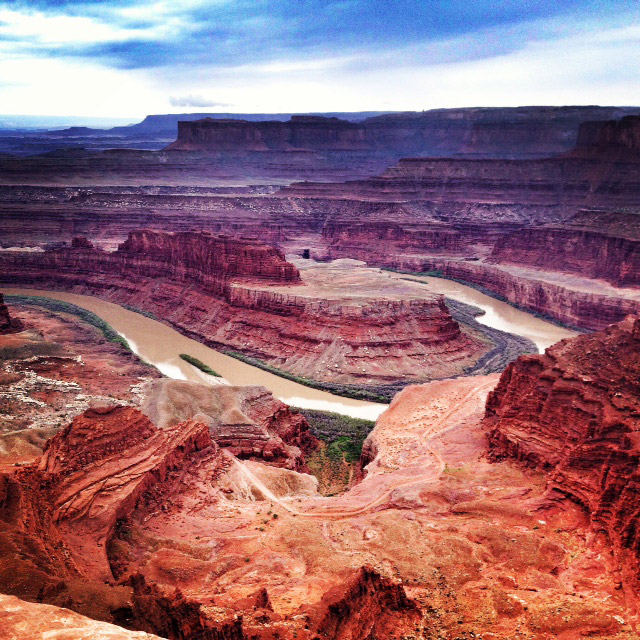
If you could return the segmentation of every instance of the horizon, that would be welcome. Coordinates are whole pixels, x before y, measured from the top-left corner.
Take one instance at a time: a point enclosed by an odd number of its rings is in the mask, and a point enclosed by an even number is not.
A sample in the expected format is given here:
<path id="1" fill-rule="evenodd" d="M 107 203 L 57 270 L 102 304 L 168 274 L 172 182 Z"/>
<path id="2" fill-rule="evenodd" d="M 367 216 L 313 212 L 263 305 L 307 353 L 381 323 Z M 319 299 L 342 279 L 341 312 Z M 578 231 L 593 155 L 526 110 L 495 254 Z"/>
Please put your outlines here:
<path id="1" fill-rule="evenodd" d="M 586 106 L 599 104 L 632 105 L 640 94 L 640 77 L 636 62 L 640 53 L 640 9 L 636 0 L 569 0 L 558 7 L 542 1 L 511 0 L 470 2 L 440 0 L 428 6 L 416 0 L 399 0 L 392 8 L 379 0 L 363 0 L 253 3 L 246 0 L 187 0 L 179 8 L 166 0 L 143 2 L 136 0 L 27 0 L 0 3 L 0 102 L 4 116 L 31 116 L 93 118 L 143 119 L 144 115 L 199 112 L 222 113 L 304 113 L 376 111 L 398 112 L 451 108 L 538 106 Z M 42 114 L 43 99 L 48 103 L 47 114 Z"/>
<path id="2" fill-rule="evenodd" d="M 251 115 L 279 116 L 286 115 L 313 115 L 324 116 L 336 113 L 347 115 L 351 114 L 372 113 L 388 114 L 403 113 L 426 113 L 432 111 L 444 111 L 494 109 L 565 108 L 614 108 L 627 109 L 640 108 L 640 104 L 608 104 L 604 104 L 520 105 L 505 107 L 490 105 L 477 105 L 461 107 L 451 107 L 416 110 L 390 111 L 361 110 L 357 111 L 339 111 L 335 110 L 320 112 L 285 111 L 279 112 L 234 112 L 228 111 L 220 112 L 210 111 L 204 112 L 171 111 L 160 113 L 149 113 L 142 116 L 119 117 L 103 116 L 35 114 L 29 115 L 0 113 L 0 130 L 46 130 L 66 129 L 72 127 L 99 129 L 103 128 L 107 130 L 113 127 L 128 126 L 138 124 L 148 118 L 153 117 L 180 115 L 199 115 L 205 118 L 218 115 L 234 116 Z M 8 123 L 7 119 L 16 118 L 26 121 L 21 125 Z M 37 119 L 42 121 L 41 125 L 36 124 Z M 33 124 L 26 124 L 29 120 L 33 120 Z M 54 124 L 57 119 L 62 122 Z"/>

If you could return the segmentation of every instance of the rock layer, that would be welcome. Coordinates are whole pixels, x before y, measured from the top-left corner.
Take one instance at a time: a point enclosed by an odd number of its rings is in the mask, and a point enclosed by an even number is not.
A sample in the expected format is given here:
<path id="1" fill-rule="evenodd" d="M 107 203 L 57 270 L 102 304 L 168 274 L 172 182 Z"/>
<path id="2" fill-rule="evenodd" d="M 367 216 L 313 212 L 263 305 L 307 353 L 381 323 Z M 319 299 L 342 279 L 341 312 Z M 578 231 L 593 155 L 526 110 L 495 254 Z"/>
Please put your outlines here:
<path id="1" fill-rule="evenodd" d="M 64 248 L 47 251 L 0 251 L 0 265 L 4 282 L 93 294 L 150 311 L 187 333 L 209 344 L 257 357 L 289 372 L 319 380 L 351 384 L 363 381 L 368 384 L 454 375 L 475 362 L 488 347 L 464 332 L 451 316 L 441 295 L 426 295 L 423 288 L 407 285 L 400 289 L 378 272 L 340 268 L 307 270 L 304 276 L 275 249 L 252 241 L 225 239 L 197 233 L 171 234 L 144 231 L 132 232 L 128 240 L 112 253 L 92 248 Z"/>
<path id="2" fill-rule="evenodd" d="M 640 540 L 637 529 L 637 520 L 640 508 L 640 476 L 637 470 L 640 463 L 640 317 L 632 316 L 600 333 L 563 341 L 548 349 L 544 355 L 522 357 L 507 368 L 495 390 L 489 396 L 486 410 L 490 455 L 494 460 L 513 459 L 546 472 L 548 489 L 560 499 L 568 498 L 581 506 L 590 519 L 593 532 L 606 537 L 614 549 L 620 574 L 629 588 L 637 592 L 640 579 Z"/>
<path id="3" fill-rule="evenodd" d="M 163 428 L 171 427 L 186 420 L 195 420 L 208 425 L 214 441 L 241 459 L 256 459 L 287 468 L 300 470 L 305 468 L 304 454 L 313 450 L 319 444 L 309 431 L 309 424 L 301 414 L 292 412 L 288 406 L 276 399 L 264 387 L 252 386 L 231 386 L 223 385 L 211 386 L 179 380 L 162 379 L 149 383 L 143 391 L 145 398 L 141 410 L 157 425 Z"/>
<path id="4" fill-rule="evenodd" d="M 586 277 L 605 280 L 619 287 L 640 286 L 640 215 L 628 213 L 584 211 L 562 225 L 549 225 L 524 229 L 502 238 L 496 243 L 489 262 L 514 264 L 577 274 Z"/>
<path id="5" fill-rule="evenodd" d="M 437 156 L 466 155 L 517 157 L 548 155 L 568 150 L 575 144 L 578 127 L 583 121 L 618 117 L 639 112 L 631 108 L 583 107 L 520 107 L 504 108 L 439 109 L 418 113 L 385 114 L 368 118 L 356 123 L 334 117 L 296 116 L 285 122 L 273 120 L 258 122 L 239 119 L 204 119 L 178 122 L 178 139 L 167 149 L 174 150 L 242 151 L 291 150 L 365 150 Z"/>
<path id="6" fill-rule="evenodd" d="M 419 270 L 438 270 L 446 277 L 460 280 L 487 289 L 489 293 L 502 296 L 518 307 L 540 313 L 574 327 L 596 330 L 602 329 L 612 323 L 619 322 L 629 314 L 640 312 L 640 292 L 635 288 L 619 288 L 608 285 L 605 281 L 582 278 L 561 272 L 503 264 L 490 264 L 485 262 L 435 258 L 421 260 L 411 264 Z"/>
<path id="7" fill-rule="evenodd" d="M 6 305 L 4 302 L 4 298 L 2 293 L 0 293 L 0 335 L 5 334 L 16 333 L 22 331 L 24 327 L 22 321 L 16 318 L 12 318 Z"/>

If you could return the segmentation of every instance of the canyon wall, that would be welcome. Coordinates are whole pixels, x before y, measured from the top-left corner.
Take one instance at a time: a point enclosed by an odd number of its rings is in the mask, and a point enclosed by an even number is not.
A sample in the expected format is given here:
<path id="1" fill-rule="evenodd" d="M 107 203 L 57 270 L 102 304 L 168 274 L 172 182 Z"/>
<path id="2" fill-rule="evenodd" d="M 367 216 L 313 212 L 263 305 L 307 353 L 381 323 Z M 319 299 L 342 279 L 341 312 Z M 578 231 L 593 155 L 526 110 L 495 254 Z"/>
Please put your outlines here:
<path id="1" fill-rule="evenodd" d="M 19 332 L 23 330 L 23 324 L 18 318 L 12 318 L 6 305 L 4 302 L 4 298 L 2 293 L 0 293 L 0 335 Z"/>
<path id="2" fill-rule="evenodd" d="M 76 240 L 75 246 L 47 251 L 0 251 L 0 266 L 4 283 L 90 294 L 152 312 L 186 334 L 214 347 L 228 349 L 256 357 L 294 374 L 334 383 L 376 383 L 454 375 L 473 363 L 490 347 L 461 330 L 448 311 L 442 296 L 415 294 L 403 299 L 396 295 L 375 294 L 363 295 L 353 283 L 346 293 L 339 287 L 327 293 L 307 286 L 294 266 L 286 262 L 277 250 L 252 241 L 226 239 L 205 234 L 188 233 L 166 234 L 144 231 L 133 232 L 115 252 L 100 251 Z M 214 255 L 219 248 L 223 256 Z"/>
<path id="3" fill-rule="evenodd" d="M 174 150 L 252 151 L 275 150 L 283 151 L 305 149 L 358 150 L 371 148 L 365 137 L 363 126 L 335 118 L 326 118 L 318 116 L 293 116 L 288 122 L 271 121 L 255 122 L 228 119 L 224 120 L 208 118 L 196 121 L 184 121 L 178 123 L 178 139 L 167 149 Z"/>
<path id="4" fill-rule="evenodd" d="M 527 228 L 499 239 L 496 244 L 489 259 L 490 262 L 532 266 L 543 269 L 571 273 L 590 278 L 600 278 L 620 287 L 640 285 L 640 214 L 613 212 L 583 211 L 565 224 Z"/>
<path id="5" fill-rule="evenodd" d="M 293 116 L 285 122 L 275 120 L 256 122 L 239 119 L 205 119 L 178 122 L 178 139 L 167 149 L 174 150 L 242 151 L 295 150 L 384 151 L 394 153 L 439 156 L 465 155 L 491 157 L 540 157 L 570 150 L 575 144 L 579 125 L 584 121 L 619 117 L 640 112 L 633 108 L 585 107 L 520 107 L 516 108 L 490 108 L 444 109 L 413 113 L 387 114 L 371 117 L 356 123 L 345 120 L 316 116 Z"/>
<path id="6" fill-rule="evenodd" d="M 548 349 L 544 355 L 521 357 L 507 368 L 487 401 L 485 421 L 488 431 L 490 457 L 495 460 L 513 459 L 546 472 L 548 489 L 557 500 L 569 499 L 582 507 L 589 518 L 594 535 L 605 537 L 614 549 L 621 578 L 630 589 L 636 592 L 640 583 L 640 536 L 637 525 L 640 502 L 640 382 L 640 318 L 631 315 L 621 323 L 609 327 L 602 332 L 561 342 Z"/>
<path id="7" fill-rule="evenodd" d="M 629 314 L 640 312 L 640 296 L 635 289 L 604 290 L 598 281 L 585 281 L 578 285 L 556 272 L 536 270 L 507 265 L 492 265 L 478 261 L 440 260 L 436 258 L 423 260 L 413 264 L 412 268 L 423 271 L 438 270 L 446 277 L 483 287 L 491 293 L 501 296 L 518 307 L 543 314 L 571 326 L 594 330 L 602 329 L 612 323 L 620 321 Z"/>
<path id="8" fill-rule="evenodd" d="M 640 116 L 627 116 L 617 120 L 586 122 L 580 125 L 576 147 L 573 155 L 592 154 L 604 151 L 611 155 L 615 154 L 624 157 L 640 159 Z"/>

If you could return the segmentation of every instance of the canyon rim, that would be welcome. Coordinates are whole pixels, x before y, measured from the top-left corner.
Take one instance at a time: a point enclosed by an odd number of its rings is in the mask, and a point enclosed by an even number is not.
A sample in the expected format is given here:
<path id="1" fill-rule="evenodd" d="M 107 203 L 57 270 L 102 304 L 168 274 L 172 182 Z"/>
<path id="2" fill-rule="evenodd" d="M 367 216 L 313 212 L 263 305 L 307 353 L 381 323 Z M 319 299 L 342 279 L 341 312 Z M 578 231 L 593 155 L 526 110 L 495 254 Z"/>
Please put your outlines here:
<path id="1" fill-rule="evenodd" d="M 247 2 L 237 1 L 0 2 L 0 502 L 0 640 L 547 640 L 640 639 L 640 126 L 637 3 L 629 0 L 560 3 L 418 2 Z"/>

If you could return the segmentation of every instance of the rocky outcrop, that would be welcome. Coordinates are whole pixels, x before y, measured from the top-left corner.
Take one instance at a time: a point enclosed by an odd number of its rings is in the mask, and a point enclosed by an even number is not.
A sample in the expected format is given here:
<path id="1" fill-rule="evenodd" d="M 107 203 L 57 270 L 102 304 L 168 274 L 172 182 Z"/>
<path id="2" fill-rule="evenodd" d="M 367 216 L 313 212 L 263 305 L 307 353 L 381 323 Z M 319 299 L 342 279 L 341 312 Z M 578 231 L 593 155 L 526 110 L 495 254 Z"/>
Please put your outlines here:
<path id="1" fill-rule="evenodd" d="M 178 137 L 168 150 L 200 150 L 229 152 L 304 149 L 308 150 L 375 151 L 436 156 L 469 155 L 505 157 L 543 156 L 570 150 L 574 146 L 579 125 L 586 120 L 620 117 L 629 113 L 638 113 L 638 109 L 598 107 L 521 107 L 505 108 L 439 109 L 416 113 L 387 114 L 371 117 L 357 123 L 333 117 L 307 116 L 293 116 L 286 122 L 271 120 L 259 122 L 237 119 L 205 119 L 178 122 Z"/>
<path id="2" fill-rule="evenodd" d="M 86 640 L 90 638 L 104 640 L 161 640 L 158 636 L 139 631 L 130 631 L 118 626 L 94 620 L 60 607 L 27 602 L 12 596 L 0 594 L 0 604 L 2 628 L 6 638 L 13 640 L 33 640 L 37 638 L 47 638 L 51 640 Z"/>
<path id="3" fill-rule="evenodd" d="M 122 257 L 125 269 L 130 272 L 136 271 L 145 276 L 159 276 L 196 283 L 215 290 L 221 288 L 213 279 L 246 278 L 276 282 L 299 282 L 300 278 L 297 269 L 284 259 L 283 254 L 274 247 L 250 239 L 216 236 L 201 232 L 165 233 L 144 230 L 130 233 L 127 239 L 117 250 L 118 258 Z"/>
<path id="4" fill-rule="evenodd" d="M 12 318 L 6 305 L 4 302 L 4 298 L 2 293 L 0 293 L 0 335 L 20 332 L 24 329 L 22 321 L 16 318 Z"/>
<path id="5" fill-rule="evenodd" d="M 596 279 L 600 278 L 620 287 L 640 285 L 640 215 L 631 213 L 584 211 L 566 223 L 523 229 L 498 240 L 490 257 L 490 262 L 528 266 L 569 273 Z"/>
<path id="6" fill-rule="evenodd" d="M 544 355 L 522 357 L 508 367 L 487 402 L 485 423 L 488 429 L 489 453 L 493 460 L 514 459 L 526 465 L 545 470 L 549 491 L 559 499 L 568 498 L 582 507 L 590 519 L 593 532 L 605 536 L 613 547 L 618 563 L 618 569 L 627 584 L 636 591 L 640 582 L 640 539 L 636 523 L 640 507 L 640 418 L 640 317 L 630 316 L 621 323 L 608 328 L 603 332 L 563 341 L 548 349 Z"/>
<path id="7" fill-rule="evenodd" d="M 416 628 L 422 617 L 417 603 L 408 598 L 403 586 L 381 576 L 371 566 L 363 566 L 349 582 L 333 589 L 324 595 L 320 609 L 321 613 L 314 629 L 319 636 L 339 639 L 376 637 L 397 638 Z"/>
<path id="8" fill-rule="evenodd" d="M 255 242 L 188 233 L 167 234 L 135 231 L 115 252 L 69 247 L 42 252 L 24 251 L 0 252 L 0 265 L 4 282 L 92 294 L 149 311 L 188 334 L 210 345 L 243 353 L 295 374 L 338 383 L 369 383 L 452 376 L 478 359 L 486 347 L 463 332 L 451 316 L 441 296 L 424 294 L 424 289 L 407 291 L 408 285 L 400 292 L 389 289 L 389 281 L 375 271 L 353 276 L 353 269 L 339 269 L 319 273 L 325 281 L 316 287 L 309 271 L 302 280 L 295 266 L 285 261 L 278 250 Z"/>
<path id="9" fill-rule="evenodd" d="M 87 411 L 49 441 L 37 467 L 27 468 L 17 476 L 18 485 L 28 480 L 30 486 L 46 487 L 46 497 L 52 523 L 59 532 L 69 550 L 75 566 L 82 574 L 96 579 L 111 580 L 112 576 L 105 551 L 119 520 L 126 517 L 156 484 L 169 482 L 172 472 L 191 464 L 190 458 L 204 455 L 212 459 L 218 454 L 206 425 L 190 421 L 159 431 L 148 419 L 135 409 L 127 407 L 110 407 Z"/>
<path id="10" fill-rule="evenodd" d="M 215 442 L 239 458 L 260 460 L 278 466 L 300 470 L 306 468 L 304 455 L 317 447 L 318 441 L 311 435 L 307 421 L 301 414 L 292 412 L 289 406 L 279 401 L 265 387 L 251 386 L 238 387 L 223 385 L 212 386 L 179 380 L 162 379 L 149 383 L 144 390 L 145 399 L 141 409 L 155 424 L 163 428 L 171 427 L 186 420 L 195 420 L 208 425 Z"/>

